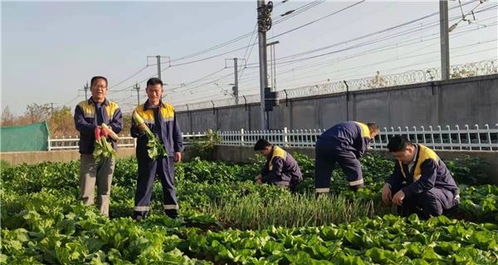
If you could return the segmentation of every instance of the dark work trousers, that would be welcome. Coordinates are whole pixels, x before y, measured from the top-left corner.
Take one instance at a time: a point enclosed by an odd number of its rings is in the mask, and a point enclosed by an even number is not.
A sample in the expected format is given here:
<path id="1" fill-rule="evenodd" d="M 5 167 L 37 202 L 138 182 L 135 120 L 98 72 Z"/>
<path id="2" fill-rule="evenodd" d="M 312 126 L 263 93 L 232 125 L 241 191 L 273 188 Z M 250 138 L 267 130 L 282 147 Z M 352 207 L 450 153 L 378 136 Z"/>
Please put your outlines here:
<path id="1" fill-rule="evenodd" d="M 452 191 L 447 190 L 438 188 L 432 188 L 425 192 L 413 195 L 405 198 L 401 206 L 398 206 L 398 213 L 402 216 L 408 216 L 415 213 L 425 220 L 433 216 L 437 216 L 442 215 L 444 211 L 449 210 L 454 207 L 458 205 L 458 200 L 455 196 Z M 393 191 L 392 193 L 394 197 L 397 191 Z"/>
<path id="2" fill-rule="evenodd" d="M 167 215 L 173 218 L 177 217 L 178 205 L 176 195 L 176 190 L 174 184 L 174 157 L 165 157 L 159 158 L 153 161 L 147 157 L 138 162 L 138 171 L 137 188 L 135 196 L 135 203 L 134 216 L 135 220 L 137 217 L 141 219 L 145 218 L 149 211 L 149 207 L 151 199 L 153 184 L 157 174 L 161 182 L 163 190 L 164 200 L 163 208 Z"/>
<path id="3" fill-rule="evenodd" d="M 336 164 L 339 164 L 346 176 L 349 183 L 349 187 L 353 190 L 357 190 L 359 188 L 364 186 L 360 162 L 356 157 L 353 152 L 342 150 L 334 146 L 318 141 L 315 150 L 316 154 L 315 159 L 315 187 L 317 193 L 324 193 L 330 191 L 331 177 L 332 171 L 336 168 Z"/>

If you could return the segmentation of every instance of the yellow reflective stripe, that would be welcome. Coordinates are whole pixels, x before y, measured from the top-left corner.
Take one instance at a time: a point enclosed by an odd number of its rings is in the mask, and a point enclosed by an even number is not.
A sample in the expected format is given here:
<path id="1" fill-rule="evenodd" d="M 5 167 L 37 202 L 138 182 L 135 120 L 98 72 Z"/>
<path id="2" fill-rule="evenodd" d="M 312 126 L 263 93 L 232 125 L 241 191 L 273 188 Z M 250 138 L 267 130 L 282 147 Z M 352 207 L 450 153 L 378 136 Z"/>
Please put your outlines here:
<path id="1" fill-rule="evenodd" d="M 109 104 L 105 106 L 105 109 L 108 115 L 109 119 L 113 119 L 111 118 L 113 117 L 115 112 L 119 107 L 115 102 L 109 101 Z"/>
<path id="2" fill-rule="evenodd" d="M 149 211 L 150 207 L 148 206 L 135 206 L 134 209 L 134 211 L 138 211 L 140 212 L 145 211 Z"/>
<path id="3" fill-rule="evenodd" d="M 144 110 L 144 106 L 143 104 L 136 107 L 135 110 L 136 111 L 138 115 L 140 115 L 145 122 L 150 123 L 154 123 L 154 114 L 152 109 Z"/>
<path id="4" fill-rule="evenodd" d="M 95 107 L 91 104 L 88 103 L 88 100 L 87 100 L 80 102 L 78 105 L 81 109 L 83 113 L 85 118 L 94 118 L 95 114 Z"/>
<path id="5" fill-rule="evenodd" d="M 274 146 L 274 148 L 272 158 L 275 157 L 280 157 L 284 159 L 286 158 L 287 152 L 281 148 L 277 146 Z"/>
<path id="6" fill-rule="evenodd" d="M 360 185 L 364 183 L 364 180 L 363 179 L 359 179 L 359 180 L 349 182 L 350 187 L 351 186 L 355 186 Z"/>
<path id="7" fill-rule="evenodd" d="M 143 119 L 145 122 L 150 123 L 154 123 L 155 119 L 154 118 L 154 113 L 152 109 L 150 109 L 144 110 L 144 106 L 143 104 L 136 107 L 135 110 Z M 174 120 L 174 109 L 171 105 L 167 104 L 163 104 L 163 105 L 160 109 L 160 113 L 163 118 L 163 122 L 164 120 L 165 122 Z"/>
<path id="8" fill-rule="evenodd" d="M 330 192 L 330 188 L 316 188 L 315 191 L 317 193 L 325 193 Z"/>
<path id="9" fill-rule="evenodd" d="M 174 116 L 174 109 L 172 105 L 164 103 L 160 110 L 162 116 L 165 121 L 168 121 L 173 120 Z"/>
<path id="10" fill-rule="evenodd" d="M 419 155 L 418 160 L 416 166 L 415 164 L 415 168 L 413 178 L 414 182 L 419 180 L 421 176 L 421 164 L 428 159 L 432 159 L 433 160 L 438 164 L 440 159 L 436 153 L 434 151 L 427 147 L 421 144 L 418 144 L 419 150 L 418 149 Z"/>
<path id="11" fill-rule="evenodd" d="M 270 171 L 271 171 L 273 167 L 272 162 L 275 157 L 279 157 L 285 160 L 286 158 L 287 152 L 281 148 L 277 146 L 274 146 L 272 157 L 271 156 L 270 162 L 268 166 Z"/>
<path id="12" fill-rule="evenodd" d="M 363 123 L 359 122 L 355 122 L 357 121 L 354 122 L 360 127 L 361 131 L 361 137 L 364 138 L 369 138 L 370 140 L 370 131 L 367 125 Z"/>
<path id="13" fill-rule="evenodd" d="M 165 204 L 164 206 L 163 204 L 164 210 L 170 210 L 175 209 L 175 210 L 179 209 L 179 206 L 176 204 Z"/>
<path id="14" fill-rule="evenodd" d="M 77 105 L 82 109 L 83 113 L 86 118 L 94 118 L 95 116 L 95 106 L 92 104 L 87 101 L 89 100 L 86 100 L 81 102 Z M 104 108 L 110 120 L 112 118 L 115 112 L 119 107 L 115 102 L 109 101 L 108 102 L 108 103 Z"/>

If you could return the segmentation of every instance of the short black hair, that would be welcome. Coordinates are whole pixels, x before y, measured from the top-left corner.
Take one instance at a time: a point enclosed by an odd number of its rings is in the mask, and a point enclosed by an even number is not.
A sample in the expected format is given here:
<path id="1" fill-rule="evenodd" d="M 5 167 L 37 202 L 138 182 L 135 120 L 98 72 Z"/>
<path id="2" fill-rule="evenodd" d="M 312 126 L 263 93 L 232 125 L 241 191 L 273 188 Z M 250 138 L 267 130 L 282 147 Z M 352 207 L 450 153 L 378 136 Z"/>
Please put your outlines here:
<path id="1" fill-rule="evenodd" d="M 94 82 L 95 82 L 99 79 L 101 79 L 105 81 L 106 83 L 106 88 L 108 85 L 108 81 L 106 77 L 102 76 L 94 76 L 91 78 L 91 82 L 90 85 L 93 86 Z"/>
<path id="2" fill-rule="evenodd" d="M 148 80 L 146 85 L 148 86 L 151 85 L 155 85 L 160 84 L 161 86 L 162 87 L 163 87 L 163 83 L 161 79 L 154 77 L 152 78 L 151 78 Z"/>
<path id="3" fill-rule="evenodd" d="M 373 122 L 369 122 L 371 123 L 367 123 L 367 125 L 370 131 L 380 131 L 380 130 L 377 124 Z"/>
<path id="4" fill-rule="evenodd" d="M 267 147 L 272 145 L 268 141 L 264 139 L 259 139 L 256 143 L 254 147 L 254 151 L 258 151 L 263 150 Z"/>
<path id="5" fill-rule="evenodd" d="M 392 137 L 389 140 L 387 147 L 390 153 L 391 152 L 395 152 L 404 151 L 408 145 L 412 145 L 412 141 L 408 140 L 406 136 L 402 135 L 396 135 Z"/>

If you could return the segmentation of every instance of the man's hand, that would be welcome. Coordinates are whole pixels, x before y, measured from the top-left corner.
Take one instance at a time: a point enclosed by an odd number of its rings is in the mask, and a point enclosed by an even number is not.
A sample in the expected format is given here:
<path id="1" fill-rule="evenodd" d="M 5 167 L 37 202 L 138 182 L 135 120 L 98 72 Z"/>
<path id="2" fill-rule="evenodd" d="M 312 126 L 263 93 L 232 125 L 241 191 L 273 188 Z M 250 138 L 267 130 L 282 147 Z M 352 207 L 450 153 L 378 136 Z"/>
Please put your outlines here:
<path id="1" fill-rule="evenodd" d="M 255 182 L 258 184 L 262 184 L 263 182 L 262 181 L 262 177 L 263 176 L 259 175 L 257 177 L 256 175 Z"/>
<path id="2" fill-rule="evenodd" d="M 142 131 L 142 133 L 145 129 L 145 125 L 146 127 L 145 123 L 143 123 L 138 125 L 137 126 L 138 130 Z"/>
<path id="3" fill-rule="evenodd" d="M 402 205 L 403 201 L 403 200 L 405 197 L 405 195 L 403 191 L 401 190 L 397 192 L 394 196 L 392 200 L 393 203 L 399 206 Z"/>
<path id="4" fill-rule="evenodd" d="M 174 161 L 177 162 L 181 162 L 182 157 L 182 153 L 180 152 L 175 152 L 174 157 Z"/>
<path id="5" fill-rule="evenodd" d="M 386 182 L 382 189 L 382 200 L 386 205 L 390 205 L 390 204 L 392 200 L 392 193 L 390 187 L 391 186 L 387 183 Z"/>

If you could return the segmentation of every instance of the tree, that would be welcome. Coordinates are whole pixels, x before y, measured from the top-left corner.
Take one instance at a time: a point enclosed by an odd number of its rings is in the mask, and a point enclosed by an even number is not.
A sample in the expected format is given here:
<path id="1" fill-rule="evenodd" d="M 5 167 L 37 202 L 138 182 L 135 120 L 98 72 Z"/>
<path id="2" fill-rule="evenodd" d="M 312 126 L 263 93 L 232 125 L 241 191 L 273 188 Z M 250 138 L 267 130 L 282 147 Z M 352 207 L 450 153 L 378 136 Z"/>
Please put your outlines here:
<path id="1" fill-rule="evenodd" d="M 7 106 L 3 109 L 1 117 L 1 126 L 11 126 L 15 125 L 15 117 L 13 114 L 10 110 L 8 106 Z"/>
<path id="2" fill-rule="evenodd" d="M 53 109 L 48 122 L 51 136 L 73 136 L 78 134 L 75 128 L 73 116 L 69 107 L 65 106 Z"/>
<path id="3" fill-rule="evenodd" d="M 120 134 L 121 135 L 126 135 L 126 136 L 130 135 L 130 130 L 131 126 L 132 114 L 130 113 L 126 113 L 128 114 L 123 113 L 123 128 Z"/>
<path id="4" fill-rule="evenodd" d="M 31 123 L 45 121 L 49 120 L 52 110 L 51 106 L 52 105 L 48 104 L 39 105 L 35 103 L 33 103 L 26 106 L 25 116 L 26 116 L 31 119 Z"/>

